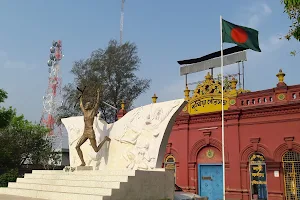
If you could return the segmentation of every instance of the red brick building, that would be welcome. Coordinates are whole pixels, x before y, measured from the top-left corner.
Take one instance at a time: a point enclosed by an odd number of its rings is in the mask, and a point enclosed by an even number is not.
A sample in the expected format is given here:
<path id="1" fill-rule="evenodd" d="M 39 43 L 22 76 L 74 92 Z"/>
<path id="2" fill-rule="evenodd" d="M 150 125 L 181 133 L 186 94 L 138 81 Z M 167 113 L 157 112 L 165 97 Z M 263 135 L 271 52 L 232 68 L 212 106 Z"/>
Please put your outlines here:
<path id="1" fill-rule="evenodd" d="M 231 80 L 231 88 L 227 89 L 224 97 L 225 119 L 225 127 L 226 197 L 230 199 L 240 199 L 247 200 L 251 199 L 288 200 L 300 200 L 300 85 L 288 86 L 284 83 L 284 74 L 281 70 L 277 75 L 279 81 L 275 88 L 254 92 L 240 90 L 236 89 L 237 80 Z M 176 183 L 185 190 L 205 196 L 209 196 L 211 200 L 222 199 L 222 159 L 221 124 L 220 83 L 212 79 L 208 73 L 204 82 L 198 85 L 194 92 L 193 96 L 189 96 L 190 91 L 186 88 L 185 97 L 188 102 L 187 106 L 178 117 L 172 131 L 166 151 L 165 167 L 176 167 Z"/>

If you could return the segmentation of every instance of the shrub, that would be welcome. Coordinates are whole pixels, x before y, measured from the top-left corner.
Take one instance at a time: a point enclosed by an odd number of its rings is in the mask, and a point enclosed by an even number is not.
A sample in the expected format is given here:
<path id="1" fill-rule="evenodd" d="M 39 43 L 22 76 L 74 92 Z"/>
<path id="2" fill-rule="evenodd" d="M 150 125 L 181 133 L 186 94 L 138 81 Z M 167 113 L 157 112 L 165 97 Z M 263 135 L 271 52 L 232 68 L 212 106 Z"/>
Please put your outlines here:
<path id="1" fill-rule="evenodd" d="M 18 176 L 18 169 L 12 169 L 8 171 L 3 174 L 0 175 L 0 187 L 6 187 L 8 186 L 8 182 L 15 182 Z"/>

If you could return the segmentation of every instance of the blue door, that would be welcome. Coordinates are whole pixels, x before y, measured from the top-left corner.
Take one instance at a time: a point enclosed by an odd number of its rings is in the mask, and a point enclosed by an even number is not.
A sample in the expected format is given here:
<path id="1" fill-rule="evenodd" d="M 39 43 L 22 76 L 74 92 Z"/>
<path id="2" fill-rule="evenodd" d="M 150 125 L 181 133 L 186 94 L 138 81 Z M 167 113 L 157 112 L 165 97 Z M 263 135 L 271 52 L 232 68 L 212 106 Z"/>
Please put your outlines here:
<path id="1" fill-rule="evenodd" d="M 209 198 L 209 200 L 222 200 L 223 198 L 223 178 L 222 173 L 223 175 L 222 169 L 222 165 L 199 165 L 198 168 L 198 187 L 199 195 L 201 196 L 205 196 Z"/>

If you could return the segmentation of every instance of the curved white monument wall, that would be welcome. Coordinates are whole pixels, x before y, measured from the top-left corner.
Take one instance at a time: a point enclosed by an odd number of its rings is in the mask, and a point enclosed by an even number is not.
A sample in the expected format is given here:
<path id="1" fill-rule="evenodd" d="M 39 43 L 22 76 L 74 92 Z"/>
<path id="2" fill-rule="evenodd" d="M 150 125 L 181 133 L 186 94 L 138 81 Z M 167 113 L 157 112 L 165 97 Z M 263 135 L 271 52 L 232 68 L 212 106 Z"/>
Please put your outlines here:
<path id="1" fill-rule="evenodd" d="M 155 168 L 160 168 L 163 158 L 168 140 L 176 117 L 186 104 L 185 100 L 181 99 L 177 100 L 151 104 L 133 109 L 115 123 L 108 124 L 95 118 L 94 127 L 96 138 L 98 144 L 105 136 L 109 136 L 111 139 L 111 143 L 105 143 L 101 150 L 97 153 L 95 153 L 90 145 L 89 139 L 84 145 L 81 146 L 86 164 L 92 166 L 97 170 L 107 167 L 111 169 L 141 169 L 145 170 Z M 84 126 L 83 117 L 73 117 L 62 119 L 62 121 L 68 131 L 69 141 L 70 165 L 73 167 L 80 165 L 80 161 L 75 148 L 78 140 L 82 134 Z"/>

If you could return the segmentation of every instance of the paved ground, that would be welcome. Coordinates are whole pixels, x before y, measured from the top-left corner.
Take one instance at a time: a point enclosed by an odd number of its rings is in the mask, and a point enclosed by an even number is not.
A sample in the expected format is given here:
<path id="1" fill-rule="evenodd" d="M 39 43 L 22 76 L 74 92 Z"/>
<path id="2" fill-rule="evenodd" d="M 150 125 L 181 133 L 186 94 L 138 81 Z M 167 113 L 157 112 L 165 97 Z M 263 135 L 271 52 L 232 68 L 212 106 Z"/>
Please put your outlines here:
<path id="1" fill-rule="evenodd" d="M 6 195 L 0 194 L 0 200 L 43 200 L 41 199 L 31 198 L 16 196 Z"/>

